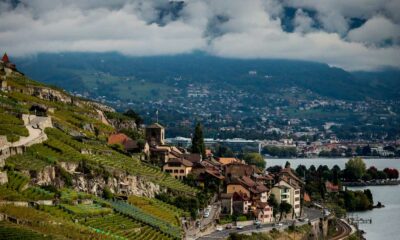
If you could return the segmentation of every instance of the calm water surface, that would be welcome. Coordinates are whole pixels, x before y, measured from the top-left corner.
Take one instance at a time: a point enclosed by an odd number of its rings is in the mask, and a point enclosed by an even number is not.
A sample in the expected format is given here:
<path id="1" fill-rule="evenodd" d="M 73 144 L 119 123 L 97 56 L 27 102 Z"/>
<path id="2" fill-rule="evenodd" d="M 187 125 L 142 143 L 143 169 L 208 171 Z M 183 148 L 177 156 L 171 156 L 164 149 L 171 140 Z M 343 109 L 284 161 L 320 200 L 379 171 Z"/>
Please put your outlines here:
<path id="1" fill-rule="evenodd" d="M 381 202 L 385 205 L 385 208 L 378 209 L 374 209 L 370 211 L 353 213 L 353 216 L 357 216 L 363 218 L 372 218 L 372 224 L 361 224 L 360 229 L 364 230 L 366 233 L 365 237 L 369 240 L 378 240 L 385 239 L 396 240 L 400 239 L 400 185 L 395 186 L 380 186 L 358 187 L 353 187 L 350 189 L 357 189 L 362 190 L 368 187 L 373 193 L 374 203 Z M 304 165 L 308 167 L 314 164 L 317 168 L 320 165 L 326 165 L 330 168 L 337 164 L 342 170 L 349 158 L 328 159 L 326 158 L 316 158 L 314 159 L 266 159 L 267 163 L 267 167 L 277 165 L 284 165 L 288 160 L 291 164 L 291 168 L 295 168 L 300 164 Z M 400 171 L 400 159 L 364 159 L 367 167 L 374 166 L 381 170 L 386 167 L 396 168 Z"/>

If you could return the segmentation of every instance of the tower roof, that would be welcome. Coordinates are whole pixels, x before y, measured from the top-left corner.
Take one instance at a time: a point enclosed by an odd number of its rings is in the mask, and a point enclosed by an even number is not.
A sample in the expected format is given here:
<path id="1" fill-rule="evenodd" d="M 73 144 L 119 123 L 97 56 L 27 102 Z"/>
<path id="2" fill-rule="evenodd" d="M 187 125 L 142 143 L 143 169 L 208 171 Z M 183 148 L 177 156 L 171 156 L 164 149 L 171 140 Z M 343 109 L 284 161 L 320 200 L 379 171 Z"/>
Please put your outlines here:
<path id="1" fill-rule="evenodd" d="M 158 123 L 154 123 L 146 127 L 148 128 L 152 128 L 163 129 L 164 127 Z"/>
<path id="2" fill-rule="evenodd" d="M 9 63 L 9 59 L 7 53 L 4 53 L 3 58 L 2 56 L 2 61 L 5 63 Z"/>

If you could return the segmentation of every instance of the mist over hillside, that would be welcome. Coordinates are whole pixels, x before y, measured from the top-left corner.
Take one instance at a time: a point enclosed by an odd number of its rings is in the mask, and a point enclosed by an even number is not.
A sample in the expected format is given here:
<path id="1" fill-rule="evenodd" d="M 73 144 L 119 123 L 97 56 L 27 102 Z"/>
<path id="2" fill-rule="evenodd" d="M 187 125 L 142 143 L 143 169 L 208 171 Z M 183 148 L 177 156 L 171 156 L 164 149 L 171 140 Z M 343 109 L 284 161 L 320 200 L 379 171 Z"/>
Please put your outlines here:
<path id="1" fill-rule="evenodd" d="M 356 100 L 362 100 L 367 98 L 384 99 L 398 99 L 400 95 L 400 71 L 394 70 L 373 73 L 365 72 L 352 73 L 320 63 L 303 61 L 266 59 L 234 59 L 214 57 L 201 53 L 171 56 L 137 57 L 129 57 L 115 53 L 63 53 L 59 54 L 39 54 L 33 57 L 19 58 L 15 61 L 26 74 L 47 83 L 59 86 L 68 90 L 82 93 L 87 92 L 92 96 L 103 95 L 113 99 L 130 100 L 150 99 L 157 100 L 161 98 L 159 94 L 151 94 L 151 90 L 177 85 L 177 79 L 181 80 L 179 86 L 183 88 L 195 83 L 207 84 L 213 89 L 225 89 L 236 88 L 256 94 L 267 94 L 281 88 L 298 87 L 306 92 L 310 91 L 321 96 L 335 99 Z M 136 88 L 146 82 L 152 83 L 150 87 L 144 91 L 133 92 L 135 96 L 124 93 L 125 88 Z"/>

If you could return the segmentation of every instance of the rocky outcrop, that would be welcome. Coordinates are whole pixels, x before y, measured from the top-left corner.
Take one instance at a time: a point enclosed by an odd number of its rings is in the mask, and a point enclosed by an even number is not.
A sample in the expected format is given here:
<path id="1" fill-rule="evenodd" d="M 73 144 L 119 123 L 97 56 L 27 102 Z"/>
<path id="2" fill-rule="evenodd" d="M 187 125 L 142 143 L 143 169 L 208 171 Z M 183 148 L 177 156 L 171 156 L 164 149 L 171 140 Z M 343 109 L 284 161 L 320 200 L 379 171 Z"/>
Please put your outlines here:
<path id="1" fill-rule="evenodd" d="M 134 176 L 122 171 L 114 171 L 110 174 L 105 175 L 93 174 L 84 174 L 80 172 L 77 172 L 78 164 L 74 163 L 65 163 L 60 163 L 60 167 L 67 171 L 72 177 L 73 188 L 78 191 L 85 192 L 99 196 L 101 196 L 104 188 L 110 189 L 113 193 L 125 195 L 134 195 L 152 197 L 164 191 L 159 185 L 149 181 L 148 180 L 138 176 Z M 55 166 L 48 166 L 38 172 L 31 173 L 31 185 L 53 185 L 57 187 L 64 187 L 65 183 L 63 179 L 60 175 Z"/>
<path id="2" fill-rule="evenodd" d="M 127 129 L 136 130 L 137 128 L 137 124 L 136 126 L 135 120 L 128 120 L 112 119 L 108 119 L 108 121 L 117 131 L 121 131 L 123 129 Z"/>
<path id="3" fill-rule="evenodd" d="M 72 98 L 66 94 L 65 94 L 60 91 L 49 88 L 43 87 L 35 87 L 34 86 L 32 95 L 45 100 L 61 102 L 66 103 L 70 103 L 72 102 Z"/>

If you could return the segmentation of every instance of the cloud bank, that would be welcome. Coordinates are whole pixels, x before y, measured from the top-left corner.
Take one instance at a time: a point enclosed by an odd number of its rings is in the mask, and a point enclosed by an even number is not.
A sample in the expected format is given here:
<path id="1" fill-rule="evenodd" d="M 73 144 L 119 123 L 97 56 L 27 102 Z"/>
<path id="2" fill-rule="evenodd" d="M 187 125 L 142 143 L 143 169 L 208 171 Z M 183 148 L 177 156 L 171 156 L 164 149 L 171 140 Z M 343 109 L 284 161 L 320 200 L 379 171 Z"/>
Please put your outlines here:
<path id="1" fill-rule="evenodd" d="M 143 56 L 188 53 L 200 50 L 217 56 L 237 58 L 277 58 L 307 60 L 323 62 L 349 70 L 373 70 L 385 67 L 400 67 L 400 0 L 337 0 L 333 1 L 317 0 L 201 0 L 192 0 L 183 2 L 155 0 L 133 0 L 129 1 L 115 0 L 88 0 L 84 1 L 62 0 L 7 0 L 0 2 L 0 51 L 6 51 L 13 56 L 22 56 L 45 52 L 66 52 L 71 51 L 94 52 L 116 51 L 126 55 Z"/>

